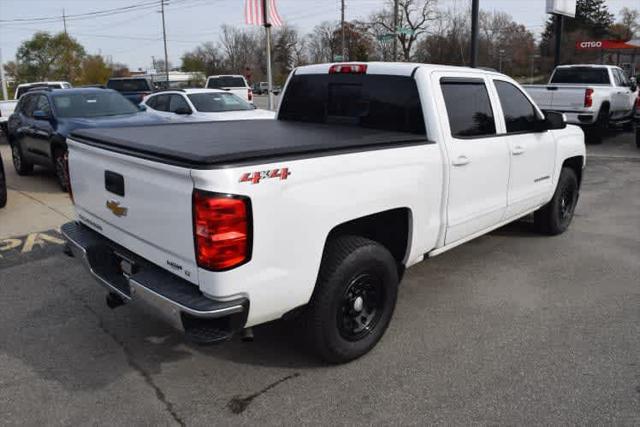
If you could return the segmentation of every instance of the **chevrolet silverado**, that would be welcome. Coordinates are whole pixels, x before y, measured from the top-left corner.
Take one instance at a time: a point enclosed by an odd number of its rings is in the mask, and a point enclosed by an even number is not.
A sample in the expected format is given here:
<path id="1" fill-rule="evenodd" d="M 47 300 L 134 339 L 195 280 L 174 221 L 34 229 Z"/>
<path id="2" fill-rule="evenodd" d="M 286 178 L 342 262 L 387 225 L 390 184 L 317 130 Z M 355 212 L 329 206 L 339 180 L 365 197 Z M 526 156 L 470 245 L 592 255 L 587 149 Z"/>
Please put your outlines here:
<path id="1" fill-rule="evenodd" d="M 579 125 L 583 127 L 589 139 L 595 142 L 601 141 L 603 134 L 607 131 L 609 124 L 614 122 L 624 124 L 628 129 L 632 129 L 637 95 L 637 86 L 625 75 L 623 70 L 617 66 L 601 65 L 564 65 L 556 68 L 552 74 L 548 85 L 524 85 L 525 89 L 542 110 L 550 110 L 562 112 L 566 115 L 568 123 Z"/>
<path id="2" fill-rule="evenodd" d="M 136 301 L 154 308 L 196 343 L 220 342 L 253 326 L 281 318 L 301 318 L 314 352 L 328 362 L 342 363 L 366 354 L 380 340 L 392 317 L 402 275 L 407 268 L 533 212 L 536 230 L 552 236 L 568 229 L 577 202 L 585 159 L 584 135 L 578 126 L 566 126 L 562 114 L 550 112 L 545 116 L 520 86 L 507 76 L 486 70 L 411 63 L 339 63 L 303 66 L 290 73 L 276 120 L 250 120 L 207 123 L 182 123 L 75 131 L 68 140 L 70 181 L 78 220 L 62 226 L 69 252 L 83 261 L 99 284 L 106 288 L 110 307 Z"/>

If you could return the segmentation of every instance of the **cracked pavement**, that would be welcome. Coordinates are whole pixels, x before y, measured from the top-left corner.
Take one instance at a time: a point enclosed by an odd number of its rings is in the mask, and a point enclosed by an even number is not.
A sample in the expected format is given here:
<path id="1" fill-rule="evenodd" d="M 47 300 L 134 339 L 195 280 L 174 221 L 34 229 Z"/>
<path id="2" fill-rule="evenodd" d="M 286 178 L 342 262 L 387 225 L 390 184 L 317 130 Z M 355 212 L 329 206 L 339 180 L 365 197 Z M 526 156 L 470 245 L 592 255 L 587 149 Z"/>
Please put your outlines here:
<path id="1" fill-rule="evenodd" d="M 83 425 L 350 424 L 595 424 L 640 425 L 640 153 L 629 134 L 619 134 L 599 146 L 588 146 L 590 156 L 576 217 L 568 233 L 552 238 L 533 235 L 527 222 L 512 224 L 409 269 L 401 285 L 398 303 L 389 331 L 371 354 L 344 366 L 324 366 L 304 351 L 289 324 L 276 322 L 256 328 L 254 343 L 237 340 L 221 345 L 201 348 L 187 343 L 166 324 L 134 306 L 108 309 L 102 292 L 78 262 L 63 255 L 55 241 L 34 246 L 30 254 L 22 254 L 18 245 L 13 255 L 0 259 L 0 420 L 7 425 Z M 0 211 L 0 239 L 50 229 L 65 221 L 72 208 L 54 190 L 53 178 L 42 173 L 25 181 L 9 174 L 10 186 L 43 201 L 32 218 L 22 201 L 10 202 L 18 190 L 11 191 L 9 208 Z M 6 224 L 16 224 L 16 234 L 8 233 Z M 7 146 L 0 144 L 3 156 Z"/>

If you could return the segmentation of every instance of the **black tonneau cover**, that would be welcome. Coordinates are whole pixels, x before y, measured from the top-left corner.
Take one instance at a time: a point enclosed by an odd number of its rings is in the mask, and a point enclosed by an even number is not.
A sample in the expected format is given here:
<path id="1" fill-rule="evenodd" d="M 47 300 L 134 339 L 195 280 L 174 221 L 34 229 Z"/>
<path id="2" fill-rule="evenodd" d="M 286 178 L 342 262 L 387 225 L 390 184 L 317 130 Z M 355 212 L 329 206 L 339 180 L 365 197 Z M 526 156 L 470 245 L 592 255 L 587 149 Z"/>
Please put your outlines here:
<path id="1" fill-rule="evenodd" d="M 114 151 L 161 162 L 194 168 L 205 168 L 219 165 L 251 162 L 275 157 L 317 155 L 324 153 L 374 149 L 389 146 L 413 145 L 427 142 L 426 136 L 400 132 L 394 132 L 350 126 L 332 125 L 276 120 L 241 120 L 231 121 L 188 123 L 173 123 L 114 128 L 83 129 L 74 131 L 70 136 L 74 140 Z"/>

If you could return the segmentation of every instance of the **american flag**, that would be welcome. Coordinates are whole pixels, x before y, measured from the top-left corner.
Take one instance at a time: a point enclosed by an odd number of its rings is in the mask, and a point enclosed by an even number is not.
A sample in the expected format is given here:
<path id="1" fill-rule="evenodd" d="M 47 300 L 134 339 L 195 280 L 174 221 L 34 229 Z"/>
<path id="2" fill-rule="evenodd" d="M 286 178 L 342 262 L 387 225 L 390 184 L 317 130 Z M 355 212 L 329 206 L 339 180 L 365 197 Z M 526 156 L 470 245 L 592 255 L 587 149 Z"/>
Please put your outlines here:
<path id="1" fill-rule="evenodd" d="M 245 22 L 249 25 L 264 25 L 264 19 L 263 4 L 264 0 L 245 0 Z M 282 26 L 283 23 L 282 19 L 278 13 L 276 6 L 276 0 L 266 0 L 268 4 L 269 17 L 268 15 L 267 20 L 272 26 Z"/>

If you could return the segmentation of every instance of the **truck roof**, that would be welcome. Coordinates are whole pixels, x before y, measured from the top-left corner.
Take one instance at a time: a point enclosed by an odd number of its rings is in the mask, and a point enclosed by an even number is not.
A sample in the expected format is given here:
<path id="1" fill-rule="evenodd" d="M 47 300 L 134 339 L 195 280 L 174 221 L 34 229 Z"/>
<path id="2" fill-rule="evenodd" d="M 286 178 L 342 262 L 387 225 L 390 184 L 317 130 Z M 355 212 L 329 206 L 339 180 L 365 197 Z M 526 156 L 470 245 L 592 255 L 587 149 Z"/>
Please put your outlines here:
<path id="1" fill-rule="evenodd" d="M 295 74 L 323 74 L 328 73 L 332 65 L 363 64 L 367 64 L 367 69 L 366 74 L 379 74 L 390 75 L 411 76 L 417 68 L 425 69 L 429 71 L 460 71 L 462 70 L 488 74 L 500 74 L 498 72 L 484 68 L 476 68 L 456 66 L 452 66 L 437 64 L 418 63 L 402 62 L 343 62 L 316 64 L 297 67 Z"/>
<path id="2" fill-rule="evenodd" d="M 425 135 L 388 131 L 358 127 L 276 120 L 243 120 L 239 126 L 238 121 L 163 124 L 113 128 L 78 129 L 71 134 L 71 139 L 101 148 L 159 162 L 197 169 L 204 169 L 228 164 L 260 162 L 265 163 L 270 158 L 326 155 L 330 153 L 370 150 L 392 146 L 412 145 L 429 142 Z"/>
<path id="3" fill-rule="evenodd" d="M 581 67 L 602 68 L 621 68 L 619 67 L 614 65 L 598 64 L 568 64 L 564 65 L 560 65 L 555 68 L 568 68 Z"/>

